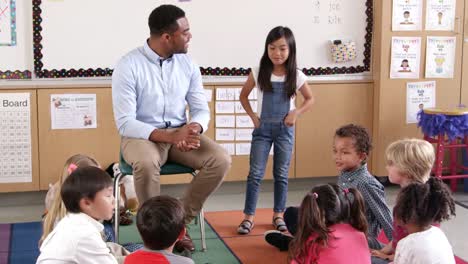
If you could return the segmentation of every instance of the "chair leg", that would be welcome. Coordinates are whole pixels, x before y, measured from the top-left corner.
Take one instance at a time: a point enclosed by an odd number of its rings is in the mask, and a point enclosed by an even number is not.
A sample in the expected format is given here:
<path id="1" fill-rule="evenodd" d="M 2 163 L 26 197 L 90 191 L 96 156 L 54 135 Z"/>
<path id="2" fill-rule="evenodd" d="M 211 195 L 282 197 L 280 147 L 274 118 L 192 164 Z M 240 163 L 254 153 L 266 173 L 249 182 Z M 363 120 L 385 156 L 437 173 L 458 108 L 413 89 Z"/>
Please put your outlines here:
<path id="1" fill-rule="evenodd" d="M 120 212 L 119 208 L 120 196 L 120 185 L 119 183 L 121 178 L 125 176 L 126 175 L 120 174 L 114 180 L 114 188 L 115 196 L 114 194 L 115 203 L 114 201 L 115 206 L 114 213 L 114 231 L 116 243 L 120 242 L 119 241 L 119 218 Z"/>
<path id="2" fill-rule="evenodd" d="M 203 207 L 200 211 L 199 216 L 199 224 L 201 237 L 202 251 L 206 251 L 207 248 L 206 243 L 205 231 L 204 220 L 204 214 Z"/>

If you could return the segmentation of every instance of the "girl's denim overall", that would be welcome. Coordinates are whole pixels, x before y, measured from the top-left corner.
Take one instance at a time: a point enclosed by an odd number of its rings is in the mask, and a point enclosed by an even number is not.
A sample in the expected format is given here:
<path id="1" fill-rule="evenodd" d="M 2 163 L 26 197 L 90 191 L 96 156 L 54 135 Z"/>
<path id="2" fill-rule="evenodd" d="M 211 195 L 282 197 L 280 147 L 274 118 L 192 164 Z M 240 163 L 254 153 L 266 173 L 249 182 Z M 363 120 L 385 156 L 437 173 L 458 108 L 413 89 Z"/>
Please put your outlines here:
<path id="1" fill-rule="evenodd" d="M 290 100 L 284 87 L 284 82 L 272 82 L 272 92 L 263 92 L 263 97 L 260 121 L 260 126 L 253 130 L 250 157 L 250 168 L 247 183 L 246 197 L 244 213 L 248 215 L 254 215 L 255 213 L 260 183 L 264 176 L 265 169 L 272 144 L 274 145 L 273 154 L 274 202 L 274 212 L 284 212 L 287 198 L 288 180 L 288 174 L 294 139 L 294 127 L 289 127 L 285 125 L 284 120 L 290 110 Z"/>

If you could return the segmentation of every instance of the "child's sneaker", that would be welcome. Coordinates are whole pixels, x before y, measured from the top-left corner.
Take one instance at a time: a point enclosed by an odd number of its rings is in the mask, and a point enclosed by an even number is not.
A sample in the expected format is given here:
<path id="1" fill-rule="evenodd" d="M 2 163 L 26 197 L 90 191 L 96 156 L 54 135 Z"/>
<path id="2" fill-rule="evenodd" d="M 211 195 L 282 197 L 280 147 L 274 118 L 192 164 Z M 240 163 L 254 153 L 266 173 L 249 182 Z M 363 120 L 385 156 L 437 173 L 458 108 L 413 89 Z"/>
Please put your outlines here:
<path id="1" fill-rule="evenodd" d="M 265 238 L 266 242 L 282 251 L 287 251 L 289 248 L 289 244 L 293 237 L 286 235 L 279 231 L 275 230 L 271 230 L 264 233 Z"/>

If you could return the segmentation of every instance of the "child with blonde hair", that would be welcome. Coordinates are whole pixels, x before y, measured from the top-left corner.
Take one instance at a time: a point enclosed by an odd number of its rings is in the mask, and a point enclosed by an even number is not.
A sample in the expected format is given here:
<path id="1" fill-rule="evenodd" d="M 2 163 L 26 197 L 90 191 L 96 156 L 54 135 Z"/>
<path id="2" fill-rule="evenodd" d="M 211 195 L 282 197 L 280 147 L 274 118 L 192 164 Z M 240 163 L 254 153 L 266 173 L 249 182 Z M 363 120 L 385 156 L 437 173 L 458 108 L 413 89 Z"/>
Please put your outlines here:
<path id="1" fill-rule="evenodd" d="M 58 181 L 53 185 L 51 187 L 47 193 L 45 200 L 46 212 L 43 224 L 43 234 L 40 239 L 40 245 L 42 242 L 53 229 L 57 222 L 58 222 L 66 215 L 67 211 L 63 203 L 62 199 L 60 195 L 61 189 L 62 184 L 71 173 L 78 168 L 91 166 L 100 168 L 100 164 L 93 158 L 82 154 L 77 154 L 72 156 L 66 161 L 61 175 Z"/>
<path id="2" fill-rule="evenodd" d="M 102 238 L 101 233 L 105 227 L 99 221 L 112 219 L 114 207 L 113 182 L 107 173 L 98 168 L 91 166 L 86 166 L 74 170 L 65 180 L 61 186 L 60 196 L 67 213 L 54 227 L 52 231 L 43 239 L 40 249 L 40 254 L 36 263 L 41 264 L 64 263 L 76 263 L 84 264 L 89 263 L 112 264 L 116 264 L 117 260 L 112 254 Z"/>
<path id="3" fill-rule="evenodd" d="M 409 139 L 404 139 L 395 141 L 388 146 L 386 151 L 387 169 L 390 182 L 400 185 L 403 188 L 410 184 L 417 183 L 425 184 L 429 180 L 431 171 L 435 158 L 434 148 L 430 143 L 424 140 L 413 138 Z M 380 250 L 372 250 L 373 259 L 373 263 L 387 263 L 393 259 L 395 250 L 397 245 L 400 240 L 408 235 L 406 228 L 398 224 L 395 220 L 393 223 L 393 232 L 392 234 L 393 240 Z"/>

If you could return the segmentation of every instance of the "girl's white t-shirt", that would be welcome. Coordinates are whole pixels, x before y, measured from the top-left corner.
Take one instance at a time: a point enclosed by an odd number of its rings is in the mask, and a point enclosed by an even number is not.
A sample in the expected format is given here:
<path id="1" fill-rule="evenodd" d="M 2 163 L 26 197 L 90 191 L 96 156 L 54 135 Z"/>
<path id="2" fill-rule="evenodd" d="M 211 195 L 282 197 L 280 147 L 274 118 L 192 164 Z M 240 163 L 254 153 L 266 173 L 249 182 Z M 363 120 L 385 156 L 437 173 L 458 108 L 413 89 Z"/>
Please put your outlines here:
<path id="1" fill-rule="evenodd" d="M 432 226 L 432 227 L 425 231 L 411 234 L 399 241 L 396 250 L 393 264 L 455 264 L 455 261 L 452 248 L 444 233 L 440 228 Z"/>
<path id="2" fill-rule="evenodd" d="M 263 93 L 259 87 L 257 86 L 258 84 L 257 79 L 258 81 L 259 67 L 252 67 L 252 72 L 257 89 L 257 114 L 260 118 L 261 114 L 263 97 Z M 297 69 L 296 87 L 296 91 L 299 91 L 307 80 L 307 76 L 301 71 Z M 285 80 L 285 76 L 277 76 L 273 74 L 271 76 L 271 81 L 274 82 L 284 82 Z M 295 96 L 293 96 L 290 101 L 290 111 L 295 109 Z"/>

